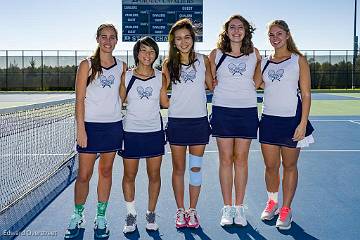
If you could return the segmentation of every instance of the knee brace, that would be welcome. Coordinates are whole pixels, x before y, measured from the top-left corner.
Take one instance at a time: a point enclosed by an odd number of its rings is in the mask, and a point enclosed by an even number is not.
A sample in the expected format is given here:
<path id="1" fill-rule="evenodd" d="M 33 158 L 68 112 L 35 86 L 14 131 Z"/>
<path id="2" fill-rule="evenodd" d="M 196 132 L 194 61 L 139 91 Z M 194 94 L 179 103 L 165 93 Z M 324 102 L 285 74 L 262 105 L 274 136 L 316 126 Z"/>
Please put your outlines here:
<path id="1" fill-rule="evenodd" d="M 202 163 L 203 157 L 196 156 L 191 154 L 189 154 L 189 170 L 190 184 L 194 186 L 200 186 L 202 183 Z M 200 168 L 200 170 L 198 172 L 192 171 L 192 168 L 196 167 L 194 168 Z"/>

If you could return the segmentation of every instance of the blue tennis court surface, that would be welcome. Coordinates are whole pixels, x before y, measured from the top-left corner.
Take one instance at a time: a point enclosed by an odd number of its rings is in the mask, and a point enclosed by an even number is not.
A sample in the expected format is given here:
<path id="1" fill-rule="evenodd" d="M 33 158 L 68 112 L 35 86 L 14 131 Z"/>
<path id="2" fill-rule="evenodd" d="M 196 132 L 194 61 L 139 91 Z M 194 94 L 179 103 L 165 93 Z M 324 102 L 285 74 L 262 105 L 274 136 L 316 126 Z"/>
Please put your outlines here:
<path id="1" fill-rule="evenodd" d="M 146 232 L 145 227 L 145 213 L 147 209 L 147 180 L 145 162 L 141 161 L 136 183 L 136 204 L 138 215 L 138 229 L 134 234 L 123 235 L 122 230 L 126 212 L 121 189 L 122 169 L 122 161 L 120 157 L 116 158 L 113 176 L 113 185 L 107 215 L 110 226 L 111 235 L 109 239 L 200 239 L 204 240 L 239 239 L 359 239 L 360 233 L 360 209 L 357 205 L 360 201 L 359 175 L 360 169 L 360 116 L 355 116 L 312 117 L 311 120 L 315 128 L 314 136 L 316 142 L 310 147 L 302 150 L 298 165 L 299 171 L 299 181 L 297 191 L 292 205 L 294 218 L 291 229 L 287 231 L 280 231 L 275 228 L 275 220 L 268 222 L 261 222 L 260 215 L 267 199 L 263 174 L 265 170 L 258 141 L 253 141 L 249 158 L 249 176 L 245 202 L 248 208 L 246 212 L 248 223 L 247 227 L 238 227 L 234 226 L 222 228 L 219 224 L 221 214 L 220 210 L 223 206 L 218 175 L 218 156 L 216 144 L 214 138 L 207 147 L 204 159 L 206 159 L 203 167 L 204 175 L 204 182 L 198 205 L 198 210 L 200 217 L 201 228 L 194 230 L 185 229 L 179 230 L 175 229 L 174 218 L 176 207 L 171 185 L 171 156 L 169 152 L 164 156 L 162 168 L 162 186 L 157 207 L 157 218 L 160 228 L 158 232 Z M 38 216 L 24 231 L 24 236 L 20 236 L 16 239 L 62 239 L 73 209 L 73 183 Z M 95 170 L 91 182 L 90 192 L 85 210 L 87 223 L 85 232 L 82 239 L 93 239 L 93 220 L 95 216 L 97 174 Z M 43 237 L 29 237 L 30 233 L 43 232 L 49 236 Z"/>

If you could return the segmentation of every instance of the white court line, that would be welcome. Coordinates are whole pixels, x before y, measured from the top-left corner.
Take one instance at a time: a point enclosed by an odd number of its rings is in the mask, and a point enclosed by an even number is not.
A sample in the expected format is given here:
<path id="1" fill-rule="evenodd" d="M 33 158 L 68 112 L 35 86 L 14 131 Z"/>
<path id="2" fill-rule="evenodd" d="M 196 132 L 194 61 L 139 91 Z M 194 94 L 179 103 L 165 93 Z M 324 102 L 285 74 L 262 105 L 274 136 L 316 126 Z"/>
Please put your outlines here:
<path id="1" fill-rule="evenodd" d="M 360 122 L 355 122 L 360 120 L 350 120 L 351 123 L 359 124 L 360 126 Z"/>
<path id="2" fill-rule="evenodd" d="M 360 121 L 360 119 L 348 119 L 338 120 L 332 119 L 334 120 L 328 119 L 330 120 L 320 119 L 308 119 L 312 122 L 349 122 Z"/>
<path id="3" fill-rule="evenodd" d="M 329 149 L 309 150 L 311 149 L 305 150 L 307 149 L 302 149 L 301 152 L 360 152 L 360 149 Z M 218 153 L 218 151 L 216 150 L 208 150 L 204 152 L 207 153 Z M 261 150 L 250 150 L 250 152 L 261 152 Z M 170 154 L 171 152 L 172 151 L 168 151 L 167 154 Z"/>

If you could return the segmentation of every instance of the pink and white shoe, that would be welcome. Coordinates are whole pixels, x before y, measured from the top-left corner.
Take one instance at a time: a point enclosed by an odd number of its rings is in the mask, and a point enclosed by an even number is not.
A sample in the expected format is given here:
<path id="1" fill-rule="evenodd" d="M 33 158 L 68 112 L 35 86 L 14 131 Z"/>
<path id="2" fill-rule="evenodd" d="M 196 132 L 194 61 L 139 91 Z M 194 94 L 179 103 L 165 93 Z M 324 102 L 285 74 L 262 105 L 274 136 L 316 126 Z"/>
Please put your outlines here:
<path id="1" fill-rule="evenodd" d="M 191 208 L 187 210 L 187 227 L 192 228 L 198 228 L 200 225 L 199 221 L 199 217 L 196 210 L 197 209 Z"/>
<path id="2" fill-rule="evenodd" d="M 175 224 L 176 228 L 182 228 L 187 226 L 186 215 L 186 213 L 184 209 L 183 208 L 179 208 L 178 210 L 177 208 L 176 215 Z"/>
<path id="3" fill-rule="evenodd" d="M 278 207 L 278 203 L 270 199 L 269 199 L 266 204 L 266 206 L 261 215 L 261 220 L 272 220 L 276 214 L 277 215 L 279 212 Z"/>
<path id="4" fill-rule="evenodd" d="M 291 228 L 292 217 L 292 213 L 291 208 L 287 207 L 282 207 L 280 210 L 278 219 L 277 219 L 276 223 L 276 227 L 280 229 L 281 230 L 287 230 Z"/>

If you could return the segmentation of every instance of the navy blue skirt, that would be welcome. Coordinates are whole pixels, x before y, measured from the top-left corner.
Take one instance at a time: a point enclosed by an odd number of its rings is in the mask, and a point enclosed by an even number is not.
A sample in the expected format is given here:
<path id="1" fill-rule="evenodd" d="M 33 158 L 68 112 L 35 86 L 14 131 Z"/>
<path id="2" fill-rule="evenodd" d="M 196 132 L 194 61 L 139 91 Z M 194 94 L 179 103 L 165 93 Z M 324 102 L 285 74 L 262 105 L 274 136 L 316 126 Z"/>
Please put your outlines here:
<path id="1" fill-rule="evenodd" d="M 166 133 L 168 142 L 172 145 L 190 146 L 193 145 L 204 145 L 209 143 L 209 137 L 211 134 L 211 130 L 209 122 L 207 116 L 197 118 L 175 118 L 169 117 L 166 129 Z"/>
<path id="2" fill-rule="evenodd" d="M 121 150 L 122 146 L 123 136 L 123 128 L 122 121 L 117 121 L 119 122 L 107 123 L 89 122 L 85 122 L 85 129 L 87 136 L 87 147 L 83 148 L 78 145 L 76 146 L 78 153 L 96 153 L 115 152 Z"/>
<path id="3" fill-rule="evenodd" d="M 259 142 L 261 143 L 281 146 L 285 146 L 291 148 L 296 148 L 298 142 L 292 140 L 295 131 L 301 120 L 301 101 L 299 100 L 298 102 L 296 114 L 294 117 L 284 117 L 274 116 L 263 114 L 262 115 L 259 126 Z M 312 124 L 308 120 L 306 130 L 305 137 L 309 136 L 314 130 Z"/>
<path id="4" fill-rule="evenodd" d="M 165 154 L 165 145 L 166 143 L 165 138 L 165 134 L 163 130 L 159 130 L 161 131 L 153 132 L 142 133 L 136 132 L 128 132 L 124 131 L 124 146 L 123 150 L 117 153 L 124 158 L 136 159 L 143 158 L 148 158 L 160 156 Z"/>
<path id="5" fill-rule="evenodd" d="M 212 112 L 210 122 L 212 129 L 212 137 L 231 138 L 257 139 L 257 133 L 259 121 L 258 116 L 257 107 L 247 108 L 232 108 L 216 106 L 212 105 Z"/>

